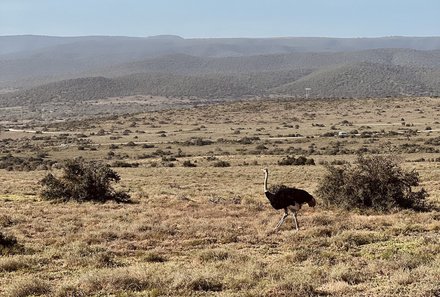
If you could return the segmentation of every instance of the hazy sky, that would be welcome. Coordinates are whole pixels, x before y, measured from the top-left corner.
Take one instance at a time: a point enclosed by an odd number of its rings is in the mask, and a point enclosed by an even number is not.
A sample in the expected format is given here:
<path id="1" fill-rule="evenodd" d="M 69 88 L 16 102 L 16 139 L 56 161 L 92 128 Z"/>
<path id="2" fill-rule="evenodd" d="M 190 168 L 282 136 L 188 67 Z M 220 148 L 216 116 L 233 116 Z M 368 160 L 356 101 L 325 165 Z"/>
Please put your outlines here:
<path id="1" fill-rule="evenodd" d="M 297 36 L 360 37 L 395 36 L 440 36 L 440 0 L 220 0 L 54 0 L 0 0 L 0 35 L 33 34 L 65 36 L 94 35 L 148 36 L 163 34 L 173 34 L 185 37 L 252 37 Z"/>

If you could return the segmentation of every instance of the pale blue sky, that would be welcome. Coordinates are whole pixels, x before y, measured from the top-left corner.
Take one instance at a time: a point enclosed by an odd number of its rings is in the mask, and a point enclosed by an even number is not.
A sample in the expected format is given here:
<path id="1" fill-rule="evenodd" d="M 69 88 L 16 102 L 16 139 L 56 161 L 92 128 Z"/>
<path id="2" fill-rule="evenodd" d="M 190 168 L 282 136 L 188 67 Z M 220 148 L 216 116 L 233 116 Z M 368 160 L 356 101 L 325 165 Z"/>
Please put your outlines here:
<path id="1" fill-rule="evenodd" d="M 440 36 L 440 0 L 287 0 L 128 0 L 0 0 L 0 35 L 31 34 L 65 36 L 100 35 L 147 36 L 163 34 L 173 34 L 188 38 L 193 37 L 260 37 L 293 36 L 360 37 L 399 36 Z"/>

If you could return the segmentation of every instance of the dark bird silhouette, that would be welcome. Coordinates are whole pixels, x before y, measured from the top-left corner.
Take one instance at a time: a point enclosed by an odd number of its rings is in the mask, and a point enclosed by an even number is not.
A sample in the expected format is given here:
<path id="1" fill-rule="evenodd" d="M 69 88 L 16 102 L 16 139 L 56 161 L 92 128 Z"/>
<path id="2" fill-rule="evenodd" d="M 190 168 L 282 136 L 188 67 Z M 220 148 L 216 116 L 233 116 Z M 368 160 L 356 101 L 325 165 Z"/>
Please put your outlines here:
<path id="1" fill-rule="evenodd" d="M 294 221 L 295 222 L 296 230 L 299 230 L 299 226 L 297 220 L 297 211 L 301 208 L 302 204 L 307 203 L 309 207 L 313 207 L 316 205 L 316 201 L 313 196 L 306 191 L 301 189 L 291 188 L 284 185 L 280 185 L 273 187 L 270 192 L 267 187 L 268 173 L 268 168 L 262 170 L 265 172 L 264 187 L 264 191 L 266 196 L 270 202 L 272 207 L 277 210 L 284 209 L 284 213 L 283 216 L 276 226 L 275 231 L 283 224 L 288 215 L 289 210 L 292 212 Z"/>

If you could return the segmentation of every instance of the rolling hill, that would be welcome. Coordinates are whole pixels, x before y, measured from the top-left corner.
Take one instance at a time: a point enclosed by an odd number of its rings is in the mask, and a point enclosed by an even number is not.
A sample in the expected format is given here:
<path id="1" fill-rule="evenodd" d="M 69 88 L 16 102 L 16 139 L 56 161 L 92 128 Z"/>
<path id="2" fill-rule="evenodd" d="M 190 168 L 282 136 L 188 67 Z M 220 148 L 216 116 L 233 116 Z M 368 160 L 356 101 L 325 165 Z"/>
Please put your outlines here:
<path id="1" fill-rule="evenodd" d="M 155 95 L 175 97 L 218 98 L 239 98 L 245 96 L 261 96 L 275 94 L 303 98 L 305 88 L 312 88 L 311 98 L 346 98 L 379 97 L 426 96 L 440 96 L 440 71 L 428 68 L 422 68 L 362 62 L 362 63 L 335 66 L 317 70 L 307 69 L 292 71 L 264 72 L 248 74 L 211 74 L 196 76 L 159 73 L 146 73 L 132 74 L 113 78 L 97 77 L 78 78 L 51 83 L 21 91 L 0 95 L 0 102 L 2 106 L 34 105 L 51 102 L 76 102 L 116 97 L 136 95 Z"/>
<path id="2" fill-rule="evenodd" d="M 53 101 L 60 102 L 75 102 L 93 100 L 111 97 L 138 95 L 155 95 L 177 97 L 222 98 L 239 97 L 247 95 L 261 95 L 266 94 L 268 90 L 280 85 L 290 82 L 309 74 L 312 70 L 299 70 L 287 72 L 271 72 L 255 74 L 244 74 L 235 76 L 229 75 L 216 75 L 194 76 L 157 73 L 150 74 L 146 73 L 133 74 L 114 78 L 92 77 L 64 80 L 43 85 L 25 90 L 0 95 L 0 102 L 2 106 L 36 105 Z"/>
<path id="3" fill-rule="evenodd" d="M 304 88 L 312 88 L 311 96 L 328 98 L 345 97 L 420 96 L 438 96 L 440 92 L 440 37 L 415 38 L 407 37 L 367 38 L 333 38 L 185 39 L 178 36 L 163 35 L 146 38 L 93 36 L 87 37 L 9 36 L 0 37 L 0 105 L 5 106 L 36 104 L 54 101 L 74 102 L 134 95 L 156 95 L 178 97 L 221 98 L 235 98 L 245 96 L 260 96 L 274 94 L 298 97 L 304 96 Z"/>
<path id="4" fill-rule="evenodd" d="M 316 98 L 349 97 L 359 98 L 360 97 L 388 97 L 411 96 L 431 96 L 440 94 L 440 90 L 439 86 L 429 82 L 428 78 L 434 79 L 437 74 L 433 71 L 429 69 L 425 69 L 401 66 L 383 64 L 365 63 L 345 65 L 317 71 L 309 75 L 295 81 L 273 89 L 272 92 L 277 93 L 294 95 L 303 93 L 306 87 L 311 88 L 311 96 Z"/>

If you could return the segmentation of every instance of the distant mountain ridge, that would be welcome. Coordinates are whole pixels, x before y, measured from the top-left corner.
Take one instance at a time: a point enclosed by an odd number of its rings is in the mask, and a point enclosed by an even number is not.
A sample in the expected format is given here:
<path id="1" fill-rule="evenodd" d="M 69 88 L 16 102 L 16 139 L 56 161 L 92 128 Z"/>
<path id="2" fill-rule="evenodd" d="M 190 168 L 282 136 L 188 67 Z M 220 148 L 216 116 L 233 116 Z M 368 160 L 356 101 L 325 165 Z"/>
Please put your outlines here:
<path id="1" fill-rule="evenodd" d="M 210 98 L 253 96 L 275 94 L 299 97 L 304 96 L 304 88 L 312 88 L 311 97 L 341 97 L 404 96 L 438 96 L 440 92 L 440 37 L 330 38 L 301 37 L 281 38 L 231 38 L 187 39 L 171 35 L 160 35 L 146 38 L 101 36 L 74 37 L 26 36 L 0 36 L 0 89 L 22 89 L 15 92 L 0 92 L 0 104 L 10 106 L 17 104 L 35 104 L 54 100 L 77 101 L 140 94 L 182 97 L 187 96 Z"/>
<path id="2" fill-rule="evenodd" d="M 354 51 L 383 48 L 404 48 L 420 50 L 433 50 L 440 49 L 440 37 L 410 37 L 396 36 L 373 38 L 343 38 L 321 37 L 283 37 L 261 38 L 184 38 L 174 35 L 161 35 L 145 37 L 103 36 L 88 36 L 66 37 L 35 35 L 14 35 L 12 36 L 0 36 L 0 55 L 41 50 L 40 52 L 57 45 L 69 45 L 72 50 L 79 44 L 90 42 L 97 44 L 104 44 L 113 43 L 123 47 L 131 46 L 147 48 L 174 42 L 173 53 L 184 53 L 197 56 L 217 56 L 222 48 L 227 53 L 233 52 L 237 55 L 244 55 L 267 54 L 294 52 L 331 52 Z"/>

